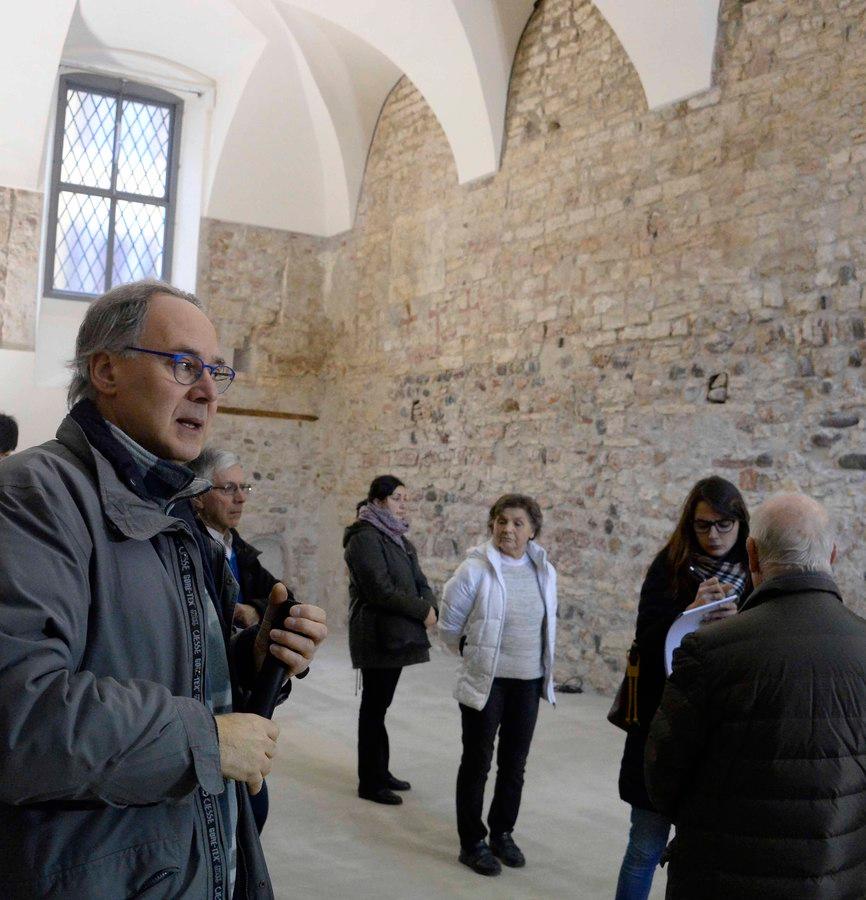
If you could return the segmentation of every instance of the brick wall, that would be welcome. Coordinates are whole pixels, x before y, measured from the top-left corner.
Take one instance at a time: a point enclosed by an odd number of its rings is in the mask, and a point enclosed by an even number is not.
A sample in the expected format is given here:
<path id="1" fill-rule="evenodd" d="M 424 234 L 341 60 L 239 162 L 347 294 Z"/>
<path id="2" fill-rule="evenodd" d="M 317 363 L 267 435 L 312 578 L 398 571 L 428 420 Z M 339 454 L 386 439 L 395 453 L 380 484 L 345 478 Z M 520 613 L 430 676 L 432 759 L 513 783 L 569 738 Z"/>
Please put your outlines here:
<path id="1" fill-rule="evenodd" d="M 774 490 L 801 488 L 826 502 L 839 525 L 839 580 L 851 606 L 865 613 L 864 386 L 866 243 L 866 1 L 760 0 L 723 3 L 715 89 L 692 100 L 649 113 L 635 71 L 606 23 L 589 1 L 544 0 L 528 26 L 515 60 L 501 172 L 481 182 L 459 187 L 446 139 L 424 100 L 407 80 L 400 82 L 384 108 L 370 154 L 356 228 L 344 237 L 325 241 L 209 223 L 201 293 L 210 296 L 230 346 L 253 346 L 249 396 L 271 404 L 315 396 L 308 443 L 266 453 L 276 478 L 287 477 L 300 458 L 311 460 L 305 507 L 287 496 L 286 534 L 301 532 L 317 550 L 298 562 L 336 619 L 346 608 L 339 533 L 373 475 L 393 470 L 416 495 L 412 532 L 426 570 L 440 586 L 470 545 L 483 538 L 486 508 L 504 490 L 537 494 L 546 515 L 544 540 L 560 573 L 559 675 L 580 674 L 599 689 L 614 684 L 633 626 L 638 589 L 645 569 L 673 526 L 681 502 L 694 480 L 715 471 L 740 485 L 752 505 Z M 725 404 L 706 400 L 712 376 L 728 381 Z"/>

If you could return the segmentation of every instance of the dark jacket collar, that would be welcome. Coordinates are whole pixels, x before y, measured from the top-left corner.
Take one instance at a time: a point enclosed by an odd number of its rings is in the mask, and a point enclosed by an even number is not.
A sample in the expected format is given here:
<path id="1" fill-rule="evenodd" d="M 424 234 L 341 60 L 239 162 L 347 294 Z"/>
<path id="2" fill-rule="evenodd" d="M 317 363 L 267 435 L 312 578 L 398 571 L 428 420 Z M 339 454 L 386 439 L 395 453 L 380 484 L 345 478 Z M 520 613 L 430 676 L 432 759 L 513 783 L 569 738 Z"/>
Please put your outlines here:
<path id="1" fill-rule="evenodd" d="M 824 573 L 795 572 L 774 577 L 764 582 L 752 592 L 743 604 L 740 611 L 754 608 L 769 600 L 792 595 L 806 593 L 823 592 L 842 602 L 842 597 L 839 589 L 832 577 Z"/>
<path id="2" fill-rule="evenodd" d="M 232 536 L 232 546 L 237 554 L 248 559 L 254 559 L 261 555 L 261 551 L 241 538 L 241 537 L 235 528 L 230 529 Z"/>

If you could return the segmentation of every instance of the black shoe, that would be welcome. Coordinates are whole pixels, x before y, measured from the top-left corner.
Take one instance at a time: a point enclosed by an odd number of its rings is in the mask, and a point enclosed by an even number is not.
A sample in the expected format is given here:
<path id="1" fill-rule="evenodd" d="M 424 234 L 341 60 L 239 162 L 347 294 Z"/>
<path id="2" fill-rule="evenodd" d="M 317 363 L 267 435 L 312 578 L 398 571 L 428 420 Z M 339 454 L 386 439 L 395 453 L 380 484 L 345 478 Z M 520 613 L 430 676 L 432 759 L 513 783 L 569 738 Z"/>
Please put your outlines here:
<path id="1" fill-rule="evenodd" d="M 411 789 L 411 784 L 407 781 L 398 779 L 389 772 L 386 777 L 384 785 L 387 788 L 393 791 L 407 791 Z"/>
<path id="2" fill-rule="evenodd" d="M 526 860 L 522 852 L 513 840 L 510 832 L 506 832 L 495 836 L 491 834 L 490 845 L 491 852 L 503 862 L 507 866 L 516 868 L 525 866 Z"/>
<path id="3" fill-rule="evenodd" d="M 487 876 L 494 876 L 501 873 L 501 865 L 491 852 L 490 848 L 485 841 L 481 840 L 474 847 L 467 849 L 461 849 L 459 856 L 459 861 L 479 874 Z"/>
<path id="4" fill-rule="evenodd" d="M 363 799 L 386 805 L 399 805 L 403 802 L 402 798 L 387 788 L 381 788 L 370 790 L 359 788 L 358 789 L 358 796 Z"/>

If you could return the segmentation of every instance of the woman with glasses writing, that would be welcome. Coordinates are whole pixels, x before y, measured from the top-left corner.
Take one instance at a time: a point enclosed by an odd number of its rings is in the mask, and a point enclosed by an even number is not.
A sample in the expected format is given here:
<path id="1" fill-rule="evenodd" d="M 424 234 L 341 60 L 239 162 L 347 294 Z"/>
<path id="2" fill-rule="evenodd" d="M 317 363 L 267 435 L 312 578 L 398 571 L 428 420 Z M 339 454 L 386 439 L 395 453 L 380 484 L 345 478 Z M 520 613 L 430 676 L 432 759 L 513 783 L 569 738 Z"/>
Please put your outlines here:
<path id="1" fill-rule="evenodd" d="M 656 812 L 648 798 L 643 776 L 645 744 L 650 723 L 659 705 L 665 681 L 664 645 L 667 631 L 679 613 L 728 597 L 737 598 L 709 612 L 704 622 L 736 614 L 737 606 L 752 590 L 745 549 L 749 518 L 744 499 L 734 484 L 715 476 L 697 481 L 685 501 L 676 529 L 650 566 L 642 586 L 637 618 L 636 639 L 640 656 L 637 698 L 639 723 L 628 733 L 619 778 L 620 797 L 632 806 L 629 839 L 618 880 L 616 900 L 645 900 L 649 895 L 654 873 L 668 840 L 671 822 Z"/>

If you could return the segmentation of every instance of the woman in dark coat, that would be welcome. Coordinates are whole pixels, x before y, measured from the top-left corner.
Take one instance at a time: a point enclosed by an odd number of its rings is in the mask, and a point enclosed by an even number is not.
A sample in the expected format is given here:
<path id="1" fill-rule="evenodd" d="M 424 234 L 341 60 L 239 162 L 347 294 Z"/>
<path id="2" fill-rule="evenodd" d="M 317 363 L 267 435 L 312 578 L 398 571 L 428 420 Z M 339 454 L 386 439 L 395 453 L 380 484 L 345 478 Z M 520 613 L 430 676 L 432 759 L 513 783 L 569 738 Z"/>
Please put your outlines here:
<path id="1" fill-rule="evenodd" d="M 749 518 L 743 497 L 732 483 L 715 476 L 697 481 L 686 499 L 675 531 L 650 566 L 641 589 L 635 637 L 641 657 L 638 681 L 638 726 L 627 735 L 619 780 L 620 797 L 632 806 L 629 840 L 619 875 L 616 900 L 646 900 L 650 892 L 654 873 L 668 840 L 671 822 L 655 810 L 646 792 L 644 780 L 644 751 L 650 723 L 659 705 L 665 682 L 664 651 L 665 635 L 676 617 L 682 612 L 735 594 L 738 600 L 714 609 L 704 621 L 735 614 L 738 606 L 752 590 L 745 547 Z"/>
<path id="2" fill-rule="evenodd" d="M 406 516 L 407 493 L 403 482 L 390 474 L 373 479 L 366 500 L 358 504 L 358 519 L 346 529 L 343 540 L 344 556 L 350 573 L 349 644 L 353 667 L 361 670 L 363 683 L 358 732 L 358 796 L 375 802 L 394 805 L 403 801 L 395 791 L 410 790 L 410 784 L 395 777 L 389 772 L 389 742 L 384 720 L 403 667 L 428 661 L 430 644 L 425 630 L 436 623 L 436 606 L 433 593 L 419 565 L 415 548 L 406 537 L 409 526 Z"/>

